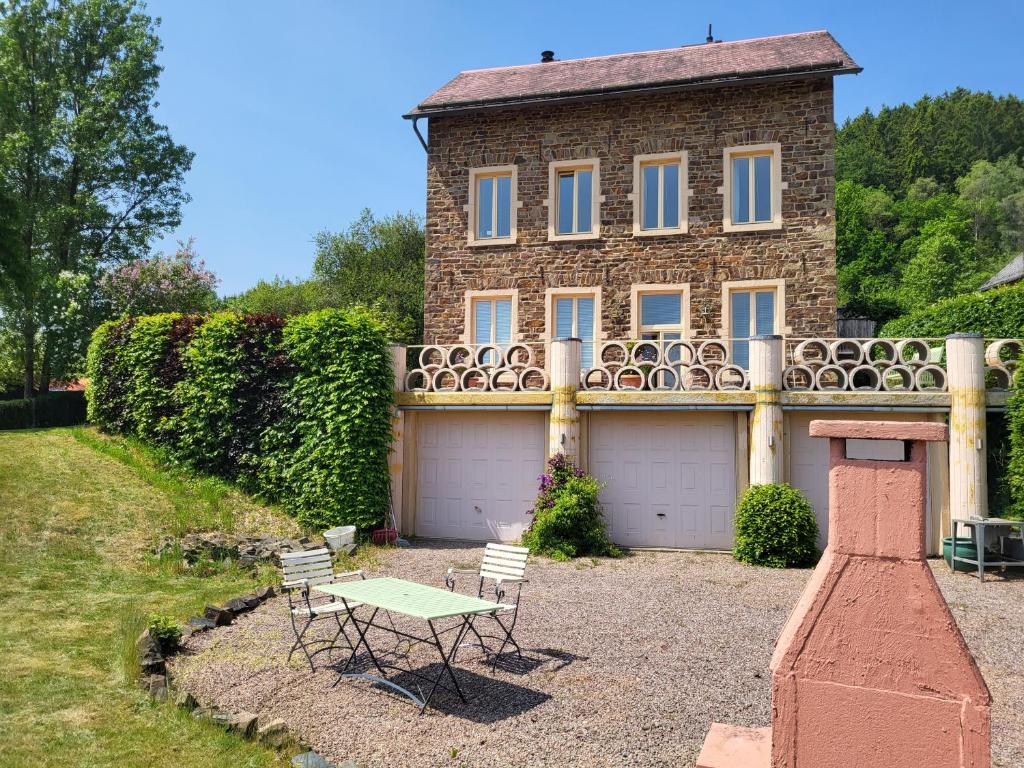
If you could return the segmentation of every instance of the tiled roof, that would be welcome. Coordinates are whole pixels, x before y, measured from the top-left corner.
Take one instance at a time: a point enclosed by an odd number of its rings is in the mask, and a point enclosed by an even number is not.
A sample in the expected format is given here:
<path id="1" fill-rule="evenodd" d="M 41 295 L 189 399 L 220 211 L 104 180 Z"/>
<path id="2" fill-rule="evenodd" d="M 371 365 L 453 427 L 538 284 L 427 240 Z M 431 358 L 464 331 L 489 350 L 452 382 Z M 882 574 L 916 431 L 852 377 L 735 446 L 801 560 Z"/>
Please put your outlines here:
<path id="1" fill-rule="evenodd" d="M 982 291 L 991 289 L 1006 284 L 1021 281 L 1024 277 L 1024 253 L 1016 256 L 998 272 L 983 284 L 979 289 Z"/>
<path id="2" fill-rule="evenodd" d="M 751 79 L 791 77 L 809 74 L 833 74 L 858 73 L 861 69 L 829 33 L 818 31 L 727 42 L 716 42 L 655 51 L 620 54 L 508 67 L 464 71 L 419 104 L 406 117 L 476 110 L 530 101 L 576 98 L 589 98 L 651 88 L 669 89 L 728 84 Z"/>

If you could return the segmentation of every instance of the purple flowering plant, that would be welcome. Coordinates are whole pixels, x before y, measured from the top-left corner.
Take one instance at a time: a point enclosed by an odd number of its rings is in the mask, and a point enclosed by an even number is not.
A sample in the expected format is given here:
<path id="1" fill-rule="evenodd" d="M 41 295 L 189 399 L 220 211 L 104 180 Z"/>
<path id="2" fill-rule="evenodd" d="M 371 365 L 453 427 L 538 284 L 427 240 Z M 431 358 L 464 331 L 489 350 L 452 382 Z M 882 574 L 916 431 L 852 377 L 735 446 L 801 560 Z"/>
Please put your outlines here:
<path id="1" fill-rule="evenodd" d="M 576 466 L 570 458 L 564 454 L 558 453 L 548 460 L 547 471 L 538 478 L 539 483 L 538 494 L 534 508 L 528 511 L 533 515 L 538 510 L 553 508 L 559 492 L 563 490 L 570 478 L 583 478 L 586 474 L 580 467 Z"/>

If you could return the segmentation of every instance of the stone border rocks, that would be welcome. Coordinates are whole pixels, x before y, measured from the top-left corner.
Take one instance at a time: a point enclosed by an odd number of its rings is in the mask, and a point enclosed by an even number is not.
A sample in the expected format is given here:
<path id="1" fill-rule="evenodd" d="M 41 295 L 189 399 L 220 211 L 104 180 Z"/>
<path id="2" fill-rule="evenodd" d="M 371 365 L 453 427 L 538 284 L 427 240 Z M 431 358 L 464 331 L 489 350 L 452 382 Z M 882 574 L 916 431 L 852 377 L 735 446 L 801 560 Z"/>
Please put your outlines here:
<path id="1" fill-rule="evenodd" d="M 296 746 L 306 751 L 292 758 L 292 765 L 313 768 L 337 768 L 307 746 L 299 737 L 291 732 L 283 719 L 276 718 L 261 724 L 257 715 L 248 711 L 232 712 L 214 706 L 201 704 L 192 693 L 180 690 L 174 699 L 174 704 L 190 712 L 194 718 L 208 720 L 245 739 L 254 740 L 269 748 L 283 750 Z M 147 627 L 136 640 L 140 670 L 138 685 L 157 701 L 168 701 L 172 692 L 172 684 L 166 661 L 177 652 L 178 646 L 165 650 Z M 277 594 L 274 586 L 267 586 L 237 598 L 230 599 L 221 606 L 207 605 L 202 616 L 193 616 L 184 624 L 181 640 L 216 627 L 230 625 L 238 615 L 252 610 Z M 355 764 L 347 762 L 341 768 L 355 768 Z"/>
<path id="2" fill-rule="evenodd" d="M 280 537 L 268 535 L 229 534 L 221 532 L 188 533 L 183 537 L 168 536 L 161 539 L 153 551 L 157 557 L 178 552 L 190 566 L 204 560 L 218 562 L 227 560 L 236 561 L 244 567 L 255 567 L 258 563 L 267 562 L 280 565 L 280 554 L 308 550 L 327 546 L 323 541 L 317 541 L 307 536 L 298 538 Z"/>

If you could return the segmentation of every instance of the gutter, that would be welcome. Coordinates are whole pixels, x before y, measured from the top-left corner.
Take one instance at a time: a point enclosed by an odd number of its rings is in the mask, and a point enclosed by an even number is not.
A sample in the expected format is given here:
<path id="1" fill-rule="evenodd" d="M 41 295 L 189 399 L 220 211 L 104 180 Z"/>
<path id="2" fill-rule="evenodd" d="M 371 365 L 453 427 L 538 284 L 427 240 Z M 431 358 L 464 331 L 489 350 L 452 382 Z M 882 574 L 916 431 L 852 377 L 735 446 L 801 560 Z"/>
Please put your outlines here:
<path id="1" fill-rule="evenodd" d="M 598 89 L 587 91 L 549 95 L 539 95 L 523 98 L 511 97 L 486 101 L 466 102 L 448 107 L 443 106 L 423 109 L 416 108 L 402 117 L 414 121 L 419 118 L 466 114 L 493 109 L 510 108 L 540 104 L 559 104 L 615 98 L 624 96 L 666 93 L 769 82 L 810 79 L 843 74 L 859 74 L 864 68 L 837 67 L 835 62 L 823 66 L 819 69 L 783 70 L 759 76 L 720 76 L 714 79 L 681 81 L 657 85 L 630 87 L 621 87 L 608 90 Z"/>
<path id="2" fill-rule="evenodd" d="M 463 404 L 459 405 L 399 405 L 398 409 L 404 411 L 533 411 L 546 412 L 551 410 L 551 405 L 528 405 L 506 404 Z"/>
<path id="3" fill-rule="evenodd" d="M 646 411 L 650 412 L 677 411 L 730 411 L 749 412 L 753 410 L 753 405 L 692 404 L 678 404 L 664 405 L 642 404 L 633 405 L 617 404 L 579 404 L 575 405 L 577 411 Z"/>

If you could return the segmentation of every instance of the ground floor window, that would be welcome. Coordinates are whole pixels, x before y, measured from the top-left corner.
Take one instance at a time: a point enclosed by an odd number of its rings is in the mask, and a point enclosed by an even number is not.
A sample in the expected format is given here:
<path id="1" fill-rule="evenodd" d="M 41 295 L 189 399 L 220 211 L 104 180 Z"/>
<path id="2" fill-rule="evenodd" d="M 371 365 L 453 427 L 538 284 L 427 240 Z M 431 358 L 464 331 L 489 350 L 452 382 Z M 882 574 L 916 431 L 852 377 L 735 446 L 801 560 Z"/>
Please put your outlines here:
<path id="1" fill-rule="evenodd" d="M 776 308 L 777 296 L 774 288 L 751 290 L 732 290 L 729 296 L 730 326 L 732 342 L 732 359 L 735 364 L 745 368 L 749 368 L 749 338 L 759 335 L 779 333 L 776 323 Z"/>
<path id="2" fill-rule="evenodd" d="M 557 295 L 553 297 L 552 313 L 554 321 L 553 338 L 563 338 L 572 337 L 582 339 L 581 355 L 581 367 L 586 370 L 594 366 L 595 341 L 597 334 L 596 300 L 594 294 L 581 294 L 577 295 Z"/>

